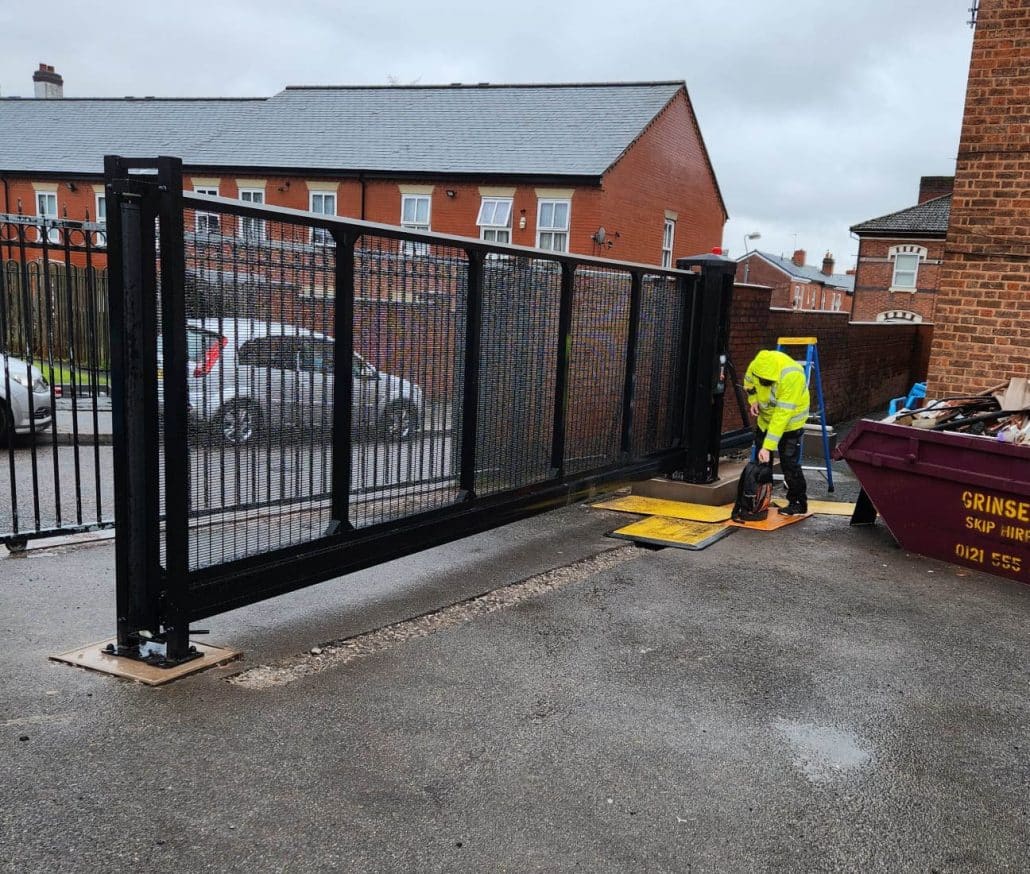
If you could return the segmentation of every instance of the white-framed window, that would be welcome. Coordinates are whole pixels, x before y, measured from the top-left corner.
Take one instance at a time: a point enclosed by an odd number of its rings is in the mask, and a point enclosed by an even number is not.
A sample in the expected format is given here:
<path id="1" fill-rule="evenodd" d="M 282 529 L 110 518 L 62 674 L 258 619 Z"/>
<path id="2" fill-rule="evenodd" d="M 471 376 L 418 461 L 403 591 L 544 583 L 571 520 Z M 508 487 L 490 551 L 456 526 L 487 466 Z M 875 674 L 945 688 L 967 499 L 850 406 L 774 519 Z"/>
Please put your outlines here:
<path id="1" fill-rule="evenodd" d="M 197 211 L 195 214 L 195 230 L 198 235 L 205 235 L 218 234 L 220 226 L 220 216 L 215 213 Z M 218 196 L 219 192 L 217 187 L 211 186 L 194 186 L 194 192 L 200 194 L 212 196 Z"/>
<path id="2" fill-rule="evenodd" d="M 894 269 L 891 284 L 891 289 L 915 289 L 919 263 L 919 253 L 903 253 L 899 252 L 894 255 Z"/>
<path id="3" fill-rule="evenodd" d="M 793 304 L 794 309 L 802 309 L 802 301 L 803 293 L 801 284 L 794 287 Z"/>
<path id="4" fill-rule="evenodd" d="M 838 292 L 834 294 L 833 299 L 832 307 L 834 311 L 840 311 L 842 303 L 842 294 Z"/>
<path id="5" fill-rule="evenodd" d="M 310 191 L 309 196 L 309 211 L 320 214 L 336 216 L 337 212 L 336 194 L 332 192 L 320 191 Z M 321 228 L 312 228 L 311 240 L 314 245 L 331 246 L 334 242 L 331 232 Z"/>
<path id="6" fill-rule="evenodd" d="M 672 259 L 675 231 L 675 221 L 671 219 L 666 219 L 664 223 L 663 236 L 661 255 L 661 266 L 668 268 L 672 266 Z"/>
<path id="7" fill-rule="evenodd" d="M 410 230 L 427 231 L 431 230 L 431 196 L 427 194 L 402 194 L 401 213 L 401 226 Z M 429 254 L 429 248 L 428 244 L 403 241 L 401 248 L 402 254 L 424 256 Z"/>
<path id="8" fill-rule="evenodd" d="M 480 210 L 477 219 L 477 224 L 480 228 L 481 238 L 485 241 L 506 244 L 511 243 L 511 233 L 512 199 L 499 197 L 483 197 Z"/>
<path id="9" fill-rule="evenodd" d="M 36 191 L 36 197 L 37 215 L 43 220 L 56 220 L 58 217 L 57 196 L 56 192 L 52 192 Z M 48 241 L 55 244 L 60 242 L 60 231 L 54 227 L 47 234 Z"/>
<path id="10" fill-rule="evenodd" d="M 103 193 L 96 193 L 95 198 L 95 221 L 99 224 L 106 225 L 106 195 Z M 106 233 L 99 231 L 95 234 L 94 245 L 98 247 L 105 247 L 107 243 Z"/>
<path id="11" fill-rule="evenodd" d="M 563 252 L 568 251 L 568 238 L 570 221 L 571 203 L 568 199 L 539 199 L 538 204 L 537 231 L 537 248 Z"/>
<path id="12" fill-rule="evenodd" d="M 245 240 L 258 241 L 264 240 L 266 235 L 266 225 L 264 220 L 248 217 L 241 217 L 240 228 L 240 234 Z M 243 203 L 263 204 L 265 194 L 264 189 L 240 188 L 239 193 L 239 198 Z"/>

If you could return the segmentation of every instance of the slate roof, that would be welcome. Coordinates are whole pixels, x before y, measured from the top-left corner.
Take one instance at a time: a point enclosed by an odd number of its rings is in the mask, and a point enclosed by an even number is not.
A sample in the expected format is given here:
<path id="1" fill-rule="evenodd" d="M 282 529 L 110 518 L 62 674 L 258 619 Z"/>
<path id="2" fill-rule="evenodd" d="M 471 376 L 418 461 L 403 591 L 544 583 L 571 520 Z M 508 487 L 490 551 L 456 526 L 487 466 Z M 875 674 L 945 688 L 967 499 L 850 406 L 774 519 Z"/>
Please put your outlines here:
<path id="1" fill-rule="evenodd" d="M 138 157 L 169 155 L 181 156 L 187 164 L 193 162 L 208 142 L 220 140 L 224 129 L 244 126 L 266 100 L 238 99 L 32 99 L 0 98 L 0 172 L 102 173 L 104 154 Z"/>
<path id="2" fill-rule="evenodd" d="M 0 99 L 0 171 L 100 172 L 104 153 L 139 156 L 169 153 L 196 167 L 271 168 L 412 173 L 601 177 L 685 85 L 674 82 L 565 85 L 408 86 L 404 87 L 289 87 L 273 97 L 253 100 L 145 99 Z"/>
<path id="3" fill-rule="evenodd" d="M 854 275 L 842 274 L 833 274 L 827 275 L 821 272 L 820 268 L 813 266 L 798 266 L 790 259 L 755 250 L 749 254 L 757 254 L 781 270 L 793 277 L 821 283 L 837 288 L 843 289 L 850 293 L 854 291 Z M 737 260 L 742 260 L 749 256 L 743 256 Z"/>
<path id="4" fill-rule="evenodd" d="M 851 227 L 851 231 L 858 234 L 884 232 L 906 234 L 919 233 L 945 236 L 947 232 L 951 205 L 951 193 L 924 202 L 915 206 L 866 221 Z"/>

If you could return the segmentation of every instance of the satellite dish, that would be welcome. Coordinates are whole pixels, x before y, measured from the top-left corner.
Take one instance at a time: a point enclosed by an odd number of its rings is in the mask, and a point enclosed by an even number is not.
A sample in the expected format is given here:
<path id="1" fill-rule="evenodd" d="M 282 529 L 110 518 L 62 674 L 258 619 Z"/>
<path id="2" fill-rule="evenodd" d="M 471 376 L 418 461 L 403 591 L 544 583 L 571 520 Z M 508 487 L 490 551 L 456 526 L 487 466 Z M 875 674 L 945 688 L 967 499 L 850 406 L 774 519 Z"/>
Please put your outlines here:
<path id="1" fill-rule="evenodd" d="M 602 226 L 598 228 L 598 229 L 593 236 L 593 241 L 600 245 L 603 245 L 606 239 L 606 229 Z"/>

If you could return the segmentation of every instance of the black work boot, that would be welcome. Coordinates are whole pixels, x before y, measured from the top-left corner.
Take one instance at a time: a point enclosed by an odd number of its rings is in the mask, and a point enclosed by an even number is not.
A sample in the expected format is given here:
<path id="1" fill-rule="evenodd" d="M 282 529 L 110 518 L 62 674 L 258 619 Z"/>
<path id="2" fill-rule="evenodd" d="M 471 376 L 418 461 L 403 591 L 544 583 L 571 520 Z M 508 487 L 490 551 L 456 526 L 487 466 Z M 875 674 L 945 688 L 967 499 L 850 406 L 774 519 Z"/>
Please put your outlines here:
<path id="1" fill-rule="evenodd" d="M 806 515 L 808 512 L 807 501 L 790 501 L 787 507 L 779 508 L 778 512 L 780 515 L 787 516 Z"/>

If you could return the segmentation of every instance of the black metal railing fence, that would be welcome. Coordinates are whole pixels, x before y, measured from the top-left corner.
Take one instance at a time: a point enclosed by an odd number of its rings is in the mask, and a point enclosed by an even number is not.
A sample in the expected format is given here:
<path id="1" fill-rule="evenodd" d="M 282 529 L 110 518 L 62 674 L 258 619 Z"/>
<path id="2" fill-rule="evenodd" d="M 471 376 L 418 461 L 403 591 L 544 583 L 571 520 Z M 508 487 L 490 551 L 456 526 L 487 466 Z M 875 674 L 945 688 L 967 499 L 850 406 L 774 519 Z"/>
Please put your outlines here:
<path id="1" fill-rule="evenodd" d="M 0 451 L 4 456 L 0 471 L 0 542 L 17 551 L 31 539 L 113 526 L 110 443 L 111 431 L 109 396 L 111 380 L 105 228 L 103 224 L 3 213 L 0 217 Z"/>

